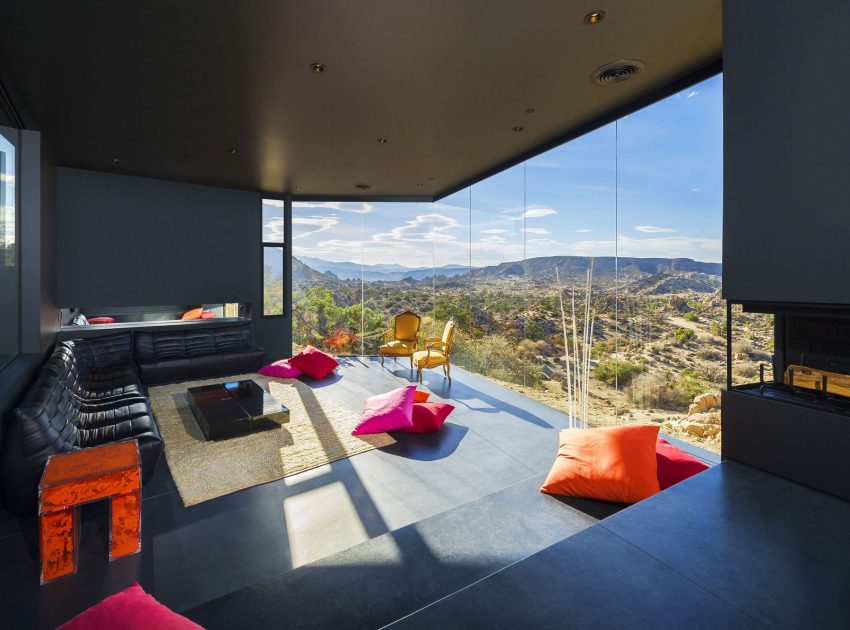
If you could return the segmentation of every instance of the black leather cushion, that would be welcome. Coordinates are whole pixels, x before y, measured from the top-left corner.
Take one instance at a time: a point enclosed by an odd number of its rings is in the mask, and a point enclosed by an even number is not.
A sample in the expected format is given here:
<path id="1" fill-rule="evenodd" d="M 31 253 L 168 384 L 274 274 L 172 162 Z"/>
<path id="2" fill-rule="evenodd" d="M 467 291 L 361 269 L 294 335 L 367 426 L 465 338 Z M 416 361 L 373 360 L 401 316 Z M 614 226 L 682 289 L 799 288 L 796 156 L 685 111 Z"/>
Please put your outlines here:
<path id="1" fill-rule="evenodd" d="M 149 401 L 133 364 L 116 362 L 129 358 L 128 350 L 131 346 L 114 339 L 105 344 L 84 341 L 59 343 L 43 368 L 36 382 L 12 416 L 3 444 L 2 467 L 2 490 L 7 508 L 17 514 L 28 514 L 37 508 L 37 486 L 47 458 L 52 454 L 128 439 L 137 439 L 139 443 L 144 482 L 150 478 L 162 451 L 162 440 L 150 410 Z"/>
<path id="2" fill-rule="evenodd" d="M 265 354 L 262 348 L 254 346 L 252 323 L 248 322 L 237 326 L 202 328 L 196 326 L 159 332 L 140 332 L 135 335 L 135 356 L 143 384 L 155 384 L 257 371 L 264 364 Z"/>

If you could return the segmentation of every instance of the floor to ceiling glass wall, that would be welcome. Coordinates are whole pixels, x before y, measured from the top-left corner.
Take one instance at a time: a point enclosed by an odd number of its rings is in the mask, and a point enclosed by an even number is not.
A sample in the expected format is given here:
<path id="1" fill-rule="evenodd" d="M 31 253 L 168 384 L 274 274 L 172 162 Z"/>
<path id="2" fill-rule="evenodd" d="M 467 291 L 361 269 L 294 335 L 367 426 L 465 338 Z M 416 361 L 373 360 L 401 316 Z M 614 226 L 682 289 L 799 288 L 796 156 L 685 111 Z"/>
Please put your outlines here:
<path id="1" fill-rule="evenodd" d="M 421 338 L 440 336 L 447 321 L 458 324 L 451 362 L 597 425 L 656 421 L 668 433 L 719 450 L 719 413 L 715 402 L 687 416 L 696 396 L 718 393 L 723 375 L 723 311 L 720 289 L 722 197 L 722 78 L 718 76 L 433 203 L 296 202 L 293 206 L 293 330 L 296 348 L 311 344 L 337 354 L 376 355 L 396 315 L 409 309 L 422 317 Z M 768 343 L 769 323 L 754 317 L 748 329 L 754 348 L 743 348 L 742 369 L 752 371 L 761 357 L 756 346 Z M 407 358 L 387 367 L 411 374 Z M 443 379 L 442 371 L 433 371 L 425 379 Z"/>

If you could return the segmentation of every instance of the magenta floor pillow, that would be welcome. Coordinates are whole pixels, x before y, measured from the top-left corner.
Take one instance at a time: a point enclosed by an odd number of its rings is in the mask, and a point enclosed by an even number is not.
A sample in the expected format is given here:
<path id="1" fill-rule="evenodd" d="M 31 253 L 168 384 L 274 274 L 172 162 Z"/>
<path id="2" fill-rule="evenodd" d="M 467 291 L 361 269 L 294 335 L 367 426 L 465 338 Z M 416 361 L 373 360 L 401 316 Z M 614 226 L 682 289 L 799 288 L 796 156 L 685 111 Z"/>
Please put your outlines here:
<path id="1" fill-rule="evenodd" d="M 413 407 L 412 416 L 413 426 L 403 429 L 401 429 L 405 432 L 426 434 L 438 431 L 448 416 L 454 409 L 453 405 L 446 403 L 432 403 L 424 402 L 422 403 L 414 403 Z"/>
<path id="2" fill-rule="evenodd" d="M 361 435 L 406 429 L 413 426 L 412 413 L 414 393 L 417 386 L 406 386 L 391 391 L 387 393 L 374 396 L 366 399 L 360 421 L 353 431 L 351 435 Z"/>
<path id="3" fill-rule="evenodd" d="M 281 378 L 298 378 L 302 373 L 299 369 L 291 365 L 288 359 L 284 359 L 263 367 L 257 373 L 267 376 Z"/>
<path id="4" fill-rule="evenodd" d="M 317 380 L 323 378 L 335 370 L 339 364 L 331 355 L 325 353 L 310 345 L 308 345 L 297 355 L 289 359 L 289 364 L 295 367 L 305 374 Z"/>
<path id="5" fill-rule="evenodd" d="M 657 473 L 660 489 L 663 490 L 709 468 L 705 463 L 658 437 L 656 445 Z"/>
<path id="6" fill-rule="evenodd" d="M 149 630 L 153 628 L 160 630 L 204 630 L 199 625 L 165 607 L 144 591 L 137 582 L 126 589 L 107 598 L 76 616 L 61 626 L 57 630 L 102 630 L 116 628 L 124 630 Z"/>

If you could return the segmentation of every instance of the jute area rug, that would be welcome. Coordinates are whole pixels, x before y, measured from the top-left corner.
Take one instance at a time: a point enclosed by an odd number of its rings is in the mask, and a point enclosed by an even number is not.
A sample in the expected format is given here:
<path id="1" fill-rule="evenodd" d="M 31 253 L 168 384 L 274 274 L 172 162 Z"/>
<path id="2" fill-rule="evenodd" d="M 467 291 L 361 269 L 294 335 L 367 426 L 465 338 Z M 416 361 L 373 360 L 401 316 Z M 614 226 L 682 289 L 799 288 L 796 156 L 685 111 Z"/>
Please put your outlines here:
<path id="1" fill-rule="evenodd" d="M 359 420 L 359 416 L 330 399 L 323 390 L 311 388 L 299 380 L 270 378 L 255 374 L 241 375 L 154 387 L 148 389 L 154 414 L 164 440 L 165 456 L 183 503 L 187 507 L 247 488 L 286 477 L 395 442 L 387 433 L 352 437 L 351 432 Z M 275 399 L 290 410 L 290 421 L 278 428 L 220 441 L 206 441 L 188 405 L 186 388 L 251 378 L 272 394 Z"/>

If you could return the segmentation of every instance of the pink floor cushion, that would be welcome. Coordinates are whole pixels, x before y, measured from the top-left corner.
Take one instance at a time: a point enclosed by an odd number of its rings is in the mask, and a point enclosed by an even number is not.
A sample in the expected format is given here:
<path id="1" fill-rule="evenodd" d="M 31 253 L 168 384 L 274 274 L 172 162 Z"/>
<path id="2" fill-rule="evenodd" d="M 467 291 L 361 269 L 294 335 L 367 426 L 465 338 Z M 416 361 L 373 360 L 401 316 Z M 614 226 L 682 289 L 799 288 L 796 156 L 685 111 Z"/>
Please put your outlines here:
<path id="1" fill-rule="evenodd" d="M 263 367 L 257 373 L 267 376 L 281 378 L 298 378 L 302 373 L 299 369 L 291 365 L 288 359 L 284 359 Z"/>
<path id="2" fill-rule="evenodd" d="M 217 317 L 217 316 L 214 312 L 208 311 L 203 311 L 200 316 L 200 319 L 212 319 Z"/>
<path id="3" fill-rule="evenodd" d="M 325 353 L 310 345 L 308 345 L 297 355 L 288 360 L 290 365 L 295 367 L 305 374 L 315 379 L 322 379 L 335 370 L 339 364 L 331 355 Z"/>
<path id="4" fill-rule="evenodd" d="M 425 402 L 421 403 L 414 403 L 412 416 L 413 426 L 401 430 L 405 432 L 426 434 L 435 432 L 439 430 L 448 416 L 454 409 L 453 405 L 446 403 L 432 403 Z"/>
<path id="5" fill-rule="evenodd" d="M 412 427 L 413 400 L 416 386 L 406 386 L 391 391 L 387 393 L 374 396 L 366 399 L 360 422 L 352 432 L 352 435 L 361 435 L 406 429 Z"/>
<path id="6" fill-rule="evenodd" d="M 707 464 L 665 441 L 664 439 L 658 438 L 656 445 L 657 473 L 660 488 L 663 490 L 709 468 Z"/>
<path id="7" fill-rule="evenodd" d="M 165 607 L 144 591 L 139 584 L 135 583 L 127 589 L 106 598 L 99 603 L 84 611 L 61 626 L 58 630 L 103 630 L 117 628 L 124 630 L 149 630 L 155 628 L 159 630 L 204 630 L 199 625 Z"/>

